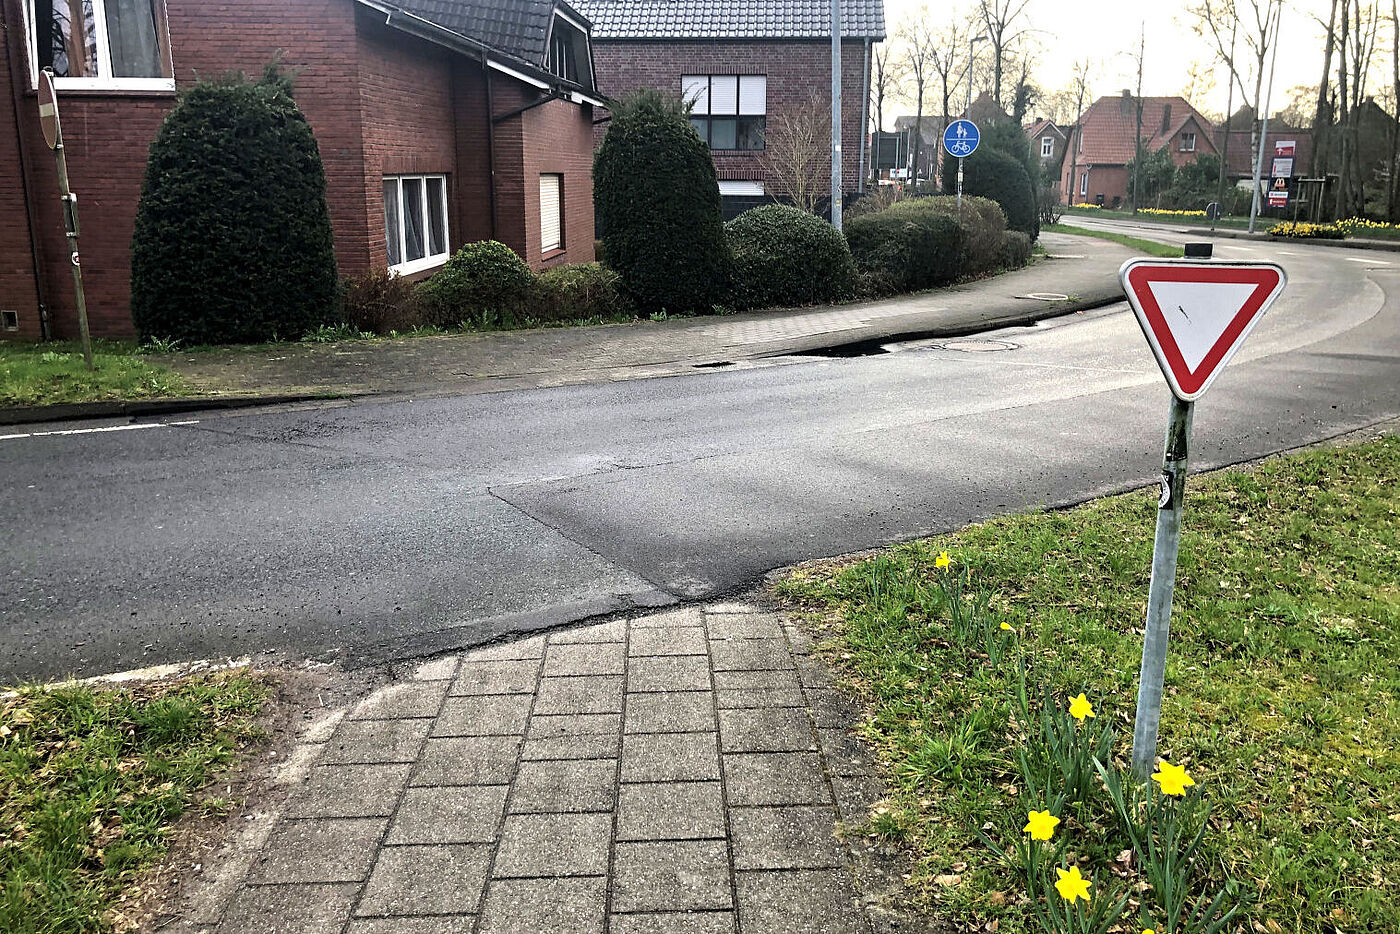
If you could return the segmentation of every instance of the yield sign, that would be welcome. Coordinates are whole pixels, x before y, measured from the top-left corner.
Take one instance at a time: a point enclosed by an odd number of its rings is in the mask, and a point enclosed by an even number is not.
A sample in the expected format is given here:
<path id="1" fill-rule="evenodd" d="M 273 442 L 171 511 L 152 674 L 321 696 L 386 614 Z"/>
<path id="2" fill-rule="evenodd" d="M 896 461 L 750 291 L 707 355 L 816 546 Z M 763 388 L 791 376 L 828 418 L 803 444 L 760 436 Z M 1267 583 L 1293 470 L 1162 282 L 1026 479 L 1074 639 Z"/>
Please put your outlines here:
<path id="1" fill-rule="evenodd" d="M 1119 273 L 1126 295 L 1173 393 L 1183 401 L 1191 401 L 1202 395 L 1286 285 L 1286 272 L 1277 264 L 1240 264 L 1213 262 L 1131 260 L 1124 264 Z"/>

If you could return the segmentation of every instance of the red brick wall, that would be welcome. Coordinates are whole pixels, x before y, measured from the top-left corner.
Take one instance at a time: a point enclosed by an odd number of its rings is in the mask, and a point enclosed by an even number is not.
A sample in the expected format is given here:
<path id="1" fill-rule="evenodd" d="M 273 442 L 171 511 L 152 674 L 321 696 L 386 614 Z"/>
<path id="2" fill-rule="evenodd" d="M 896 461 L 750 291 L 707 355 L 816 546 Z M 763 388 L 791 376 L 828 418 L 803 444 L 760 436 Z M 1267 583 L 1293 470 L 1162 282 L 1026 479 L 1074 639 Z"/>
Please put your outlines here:
<path id="1" fill-rule="evenodd" d="M 535 268 L 570 263 L 594 261 L 594 218 L 591 177 L 593 144 L 592 106 L 553 101 L 522 114 L 523 167 L 526 243 L 526 259 Z M 541 253 L 540 174 L 562 174 L 562 198 L 563 248 L 546 259 Z"/>
<path id="2" fill-rule="evenodd" d="M 680 96 L 682 74 L 762 74 L 767 76 L 767 114 L 770 119 L 813 94 L 829 103 L 831 80 L 831 43 L 826 40 L 763 41 L 680 41 L 652 42 L 595 40 L 594 55 L 600 92 L 614 98 L 641 88 L 656 88 Z M 854 193 L 860 181 L 860 147 L 866 124 L 864 102 L 865 48 L 862 40 L 844 40 L 842 46 L 842 159 L 843 190 Z M 759 153 L 717 152 L 714 156 L 719 179 L 764 179 Z"/>
<path id="3" fill-rule="evenodd" d="M 20 145 L 15 126 L 15 87 L 11 79 L 0 82 L 4 97 L 0 104 L 0 310 L 17 312 L 20 331 L 16 332 L 0 332 L 0 337 L 36 340 L 40 335 L 39 297 L 32 254 L 31 235 L 21 176 Z M 0 42 L 0 75 L 13 76 L 15 70 L 10 67 L 12 51 L 15 57 L 23 56 L 17 12 L 8 0 L 0 0 L 0 20 L 6 28 Z M 32 175 L 39 175 L 41 169 L 49 176 L 53 175 L 52 160 L 44 149 L 45 162 L 39 165 L 28 160 L 25 166 Z"/>
<path id="4" fill-rule="evenodd" d="M 1123 166 L 1086 166 L 1081 164 L 1074 168 L 1076 175 L 1073 181 L 1074 204 L 1095 204 L 1099 195 L 1103 195 L 1104 207 L 1113 206 L 1115 199 L 1121 204 L 1128 201 L 1128 169 Z M 1071 166 L 1066 161 L 1062 182 L 1064 186 L 1062 194 L 1069 191 Z M 1087 171 L 1089 175 L 1087 193 L 1080 195 L 1079 178 Z"/>

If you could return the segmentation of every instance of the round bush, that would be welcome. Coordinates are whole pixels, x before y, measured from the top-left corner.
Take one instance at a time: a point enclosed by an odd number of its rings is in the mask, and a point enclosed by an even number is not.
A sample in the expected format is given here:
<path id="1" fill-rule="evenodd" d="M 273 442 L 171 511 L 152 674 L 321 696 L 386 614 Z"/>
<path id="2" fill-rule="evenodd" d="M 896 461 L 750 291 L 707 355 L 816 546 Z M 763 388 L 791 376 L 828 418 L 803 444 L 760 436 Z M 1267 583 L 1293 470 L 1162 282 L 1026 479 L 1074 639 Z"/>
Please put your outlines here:
<path id="1" fill-rule="evenodd" d="M 1020 269 L 1027 265 L 1032 251 L 1032 245 L 1029 237 L 1019 231 L 1004 231 L 1004 237 L 1000 254 L 1000 265 L 1006 269 Z"/>
<path id="2" fill-rule="evenodd" d="M 131 300 L 133 320 L 141 336 L 199 345 L 291 339 L 330 321 L 335 312 L 338 284 L 322 162 L 312 130 L 291 96 L 291 81 L 270 68 L 261 80 L 202 81 L 183 93 L 151 146 L 131 245 Z"/>
<path id="3" fill-rule="evenodd" d="M 954 281 L 960 273 L 963 235 L 955 219 L 912 202 L 902 202 L 884 211 L 860 217 L 845 225 L 845 232 L 851 251 L 868 291 L 880 294 L 888 294 L 925 289 Z"/>
<path id="4" fill-rule="evenodd" d="M 444 326 L 470 325 L 484 327 L 515 324 L 528 315 L 538 287 L 537 279 L 524 261 L 509 246 L 493 240 L 467 243 L 451 257 L 440 271 L 418 286 L 419 295 L 431 312 L 434 322 Z"/>
<path id="5" fill-rule="evenodd" d="M 965 160 L 964 194 L 984 197 L 995 201 L 1004 211 L 1007 228 L 1021 231 L 1033 240 L 1038 237 L 1039 229 L 1038 205 L 1035 191 L 1024 166 L 1007 154 L 991 148 L 981 148 Z M 942 179 L 945 194 L 955 194 L 957 189 L 957 159 L 945 159 Z"/>
<path id="6" fill-rule="evenodd" d="M 954 219 L 962 231 L 962 247 L 958 269 L 954 277 L 985 274 L 1001 266 L 1003 238 L 1007 227 L 1005 216 L 1000 206 L 990 199 L 965 195 L 960 211 L 955 196 L 930 196 L 899 202 L 896 207 L 903 212 L 936 213 Z"/>
<path id="7" fill-rule="evenodd" d="M 593 167 L 595 208 L 608 265 L 620 275 L 624 292 L 643 312 L 708 313 L 726 294 L 731 263 L 724 239 L 718 185 L 709 150 L 689 122 L 685 104 L 654 91 L 641 91 L 616 107 Z"/>
<path id="8" fill-rule="evenodd" d="M 773 204 L 747 210 L 725 225 L 725 233 L 733 259 L 733 304 L 741 308 L 804 305 L 839 301 L 853 294 L 856 281 L 856 270 L 847 241 L 832 225 L 814 215 L 790 206 Z"/>
<path id="9" fill-rule="evenodd" d="M 619 291 L 620 280 L 615 272 L 599 263 L 559 265 L 543 272 L 539 278 L 541 298 L 537 305 L 537 316 L 543 321 L 569 321 L 600 318 L 607 319 L 629 314 L 632 308 Z"/>

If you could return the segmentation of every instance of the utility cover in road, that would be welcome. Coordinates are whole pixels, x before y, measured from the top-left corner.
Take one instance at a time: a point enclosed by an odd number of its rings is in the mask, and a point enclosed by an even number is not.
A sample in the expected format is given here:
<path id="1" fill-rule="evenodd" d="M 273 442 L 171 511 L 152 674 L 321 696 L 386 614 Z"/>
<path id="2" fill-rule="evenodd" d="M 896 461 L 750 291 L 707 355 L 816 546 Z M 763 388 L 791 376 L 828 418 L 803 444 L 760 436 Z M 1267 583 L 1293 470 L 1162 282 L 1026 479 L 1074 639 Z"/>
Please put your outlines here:
<path id="1" fill-rule="evenodd" d="M 976 151 L 980 142 L 980 132 L 978 128 L 971 120 L 959 119 L 949 124 L 944 133 L 943 140 L 945 149 L 950 155 L 961 158 L 969 156 Z"/>
<path id="2" fill-rule="evenodd" d="M 1286 285 L 1286 272 L 1276 264 L 1237 264 L 1213 262 L 1130 260 L 1120 268 L 1120 279 L 1132 307 L 1172 391 L 1181 401 L 1192 401 L 1203 395 Z"/>

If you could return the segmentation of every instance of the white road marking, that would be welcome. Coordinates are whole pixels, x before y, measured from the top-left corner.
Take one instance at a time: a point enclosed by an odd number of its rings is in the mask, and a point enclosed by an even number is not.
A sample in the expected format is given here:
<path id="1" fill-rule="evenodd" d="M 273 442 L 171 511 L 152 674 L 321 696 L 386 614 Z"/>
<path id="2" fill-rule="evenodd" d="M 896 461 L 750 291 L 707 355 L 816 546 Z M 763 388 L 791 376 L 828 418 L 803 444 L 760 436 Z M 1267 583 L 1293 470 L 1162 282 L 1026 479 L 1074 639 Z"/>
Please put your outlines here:
<path id="1" fill-rule="evenodd" d="M 1391 263 L 1377 260 L 1351 257 L 1347 257 L 1345 261 L 1376 266 L 1387 266 Z"/>
<path id="2" fill-rule="evenodd" d="M 145 423 L 80 429 L 58 430 L 0 435 L 0 441 L 37 437 L 62 436 L 115 432 L 198 424 L 198 419 L 178 422 L 162 423 Z"/>

